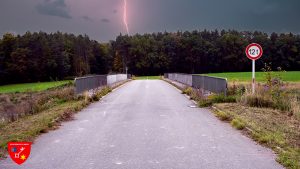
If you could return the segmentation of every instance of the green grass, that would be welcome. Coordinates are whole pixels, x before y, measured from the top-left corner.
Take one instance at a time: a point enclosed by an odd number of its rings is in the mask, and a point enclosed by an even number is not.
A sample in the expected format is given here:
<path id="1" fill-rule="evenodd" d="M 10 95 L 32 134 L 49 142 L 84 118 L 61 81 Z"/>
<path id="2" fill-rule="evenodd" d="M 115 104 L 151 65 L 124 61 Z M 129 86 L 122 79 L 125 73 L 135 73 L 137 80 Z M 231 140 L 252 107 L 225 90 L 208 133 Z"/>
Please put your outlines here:
<path id="1" fill-rule="evenodd" d="M 230 118 L 230 114 L 222 111 L 215 111 L 215 114 L 220 120 L 225 121 L 230 120 L 231 116 Z"/>
<path id="2" fill-rule="evenodd" d="M 139 76 L 141 77 L 136 77 L 136 80 L 158 80 L 162 77 L 160 76 Z"/>
<path id="3" fill-rule="evenodd" d="M 241 130 L 245 128 L 245 124 L 241 119 L 237 118 L 236 118 L 232 120 L 230 124 L 235 128 L 239 130 Z"/>
<path id="4" fill-rule="evenodd" d="M 23 92 L 31 92 L 47 90 L 47 89 L 63 85 L 68 83 L 72 81 L 68 80 L 64 80 L 66 81 L 62 81 L 46 82 L 28 83 L 19 84 L 15 84 L 0 86 L 0 93 L 6 93 Z"/>
<path id="5" fill-rule="evenodd" d="M 230 82 L 236 81 L 247 82 L 252 80 L 252 72 L 229 72 L 227 73 L 218 73 L 204 74 L 207 75 L 217 77 L 226 78 Z M 289 72 L 281 72 L 279 73 L 280 75 L 284 81 L 295 82 L 299 82 L 300 80 L 300 71 L 291 71 Z M 260 81 L 258 82 L 264 81 L 264 72 L 256 72 L 256 81 Z M 275 72 L 273 73 L 277 73 L 279 72 Z"/>

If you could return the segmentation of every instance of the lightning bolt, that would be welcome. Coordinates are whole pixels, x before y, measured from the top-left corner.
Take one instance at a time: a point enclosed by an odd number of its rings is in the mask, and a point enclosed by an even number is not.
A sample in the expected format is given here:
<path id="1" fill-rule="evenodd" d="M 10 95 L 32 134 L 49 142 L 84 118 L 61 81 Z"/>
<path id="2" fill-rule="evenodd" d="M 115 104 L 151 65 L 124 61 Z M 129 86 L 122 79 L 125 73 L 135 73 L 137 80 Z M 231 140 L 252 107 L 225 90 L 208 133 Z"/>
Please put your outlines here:
<path id="1" fill-rule="evenodd" d="M 126 28 L 127 34 L 129 34 L 129 31 L 127 19 L 127 0 L 124 0 L 124 8 L 123 21 Z"/>

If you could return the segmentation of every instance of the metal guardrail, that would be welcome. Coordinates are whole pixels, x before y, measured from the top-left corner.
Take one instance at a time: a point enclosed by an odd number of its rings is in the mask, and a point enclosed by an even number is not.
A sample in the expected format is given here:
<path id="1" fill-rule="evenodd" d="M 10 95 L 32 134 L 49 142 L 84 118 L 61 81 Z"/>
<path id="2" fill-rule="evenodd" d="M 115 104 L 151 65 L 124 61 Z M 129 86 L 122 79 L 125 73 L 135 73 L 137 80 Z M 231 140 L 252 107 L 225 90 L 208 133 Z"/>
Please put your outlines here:
<path id="1" fill-rule="evenodd" d="M 222 92 L 225 96 L 227 93 L 227 79 L 222 78 L 214 77 L 199 75 L 192 75 L 193 82 L 192 83 L 192 87 L 194 88 L 207 90 L 211 92 L 221 94 Z"/>
<path id="2" fill-rule="evenodd" d="M 128 75 L 124 74 L 116 74 L 114 75 L 98 75 L 90 76 L 75 78 L 75 93 L 78 94 L 94 89 L 104 86 L 112 86 L 117 83 L 128 79 Z"/>
<path id="3" fill-rule="evenodd" d="M 103 86 L 105 86 L 107 83 L 107 75 L 96 75 L 94 76 L 89 76 L 77 78 L 75 78 L 75 93 L 78 94 L 82 93 L 82 92 L 97 88 Z"/>
<path id="4" fill-rule="evenodd" d="M 127 80 L 128 76 L 125 74 L 116 74 L 114 75 L 107 75 L 107 85 L 112 85 L 119 82 L 126 80 Z"/>
<path id="5" fill-rule="evenodd" d="M 175 81 L 182 83 L 189 86 L 192 86 L 193 78 L 192 80 L 192 75 L 188 74 L 187 74 L 172 73 L 168 74 L 168 78 Z"/>
<path id="6" fill-rule="evenodd" d="M 181 74 L 177 73 L 167 73 L 163 75 L 165 76 L 164 77 L 174 81 L 176 81 L 189 86 L 197 89 L 201 89 L 209 91 L 213 93 L 217 93 L 220 94 L 222 93 L 226 95 L 227 93 L 227 79 L 223 78 L 214 77 L 201 75 Z"/>

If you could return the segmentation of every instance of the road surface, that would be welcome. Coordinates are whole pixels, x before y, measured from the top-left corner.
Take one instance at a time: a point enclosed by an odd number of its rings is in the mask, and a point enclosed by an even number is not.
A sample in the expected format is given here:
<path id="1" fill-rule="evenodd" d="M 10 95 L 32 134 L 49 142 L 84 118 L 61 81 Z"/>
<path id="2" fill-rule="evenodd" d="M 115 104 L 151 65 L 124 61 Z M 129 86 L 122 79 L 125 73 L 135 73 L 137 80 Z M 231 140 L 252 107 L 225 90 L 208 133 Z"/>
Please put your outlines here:
<path id="1" fill-rule="evenodd" d="M 175 88 L 166 82 L 157 80 L 136 80 L 128 83 L 114 91 L 99 102 L 93 104 L 76 115 L 76 120 L 64 123 L 59 129 L 39 137 L 33 145 L 30 158 L 20 167 L 13 163 L 10 158 L 0 162 L 0 169 L 13 169 L 18 168 L 33 169 L 153 169 L 274 169 L 283 168 L 275 160 L 275 155 L 269 150 L 257 144 L 227 124 L 220 121 L 207 109 L 195 108 L 195 105 Z"/>

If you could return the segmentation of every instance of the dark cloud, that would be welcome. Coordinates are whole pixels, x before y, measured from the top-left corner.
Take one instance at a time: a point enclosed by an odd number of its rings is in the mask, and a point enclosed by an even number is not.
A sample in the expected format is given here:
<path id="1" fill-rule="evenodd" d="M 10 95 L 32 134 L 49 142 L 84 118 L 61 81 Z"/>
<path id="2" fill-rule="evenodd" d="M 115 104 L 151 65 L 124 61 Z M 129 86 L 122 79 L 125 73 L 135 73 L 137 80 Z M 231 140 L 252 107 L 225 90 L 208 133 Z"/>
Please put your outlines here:
<path id="1" fill-rule="evenodd" d="M 93 21 L 93 19 L 92 19 L 88 16 L 82 16 L 82 18 L 86 21 Z"/>
<path id="2" fill-rule="evenodd" d="M 299 20 L 300 12 L 300 0 L 290 0 L 286 1 L 280 0 L 252 0 L 251 2 L 240 0 L 147 0 L 128 0 L 128 22 L 131 34 L 164 31 L 191 30 L 198 29 L 203 30 L 228 29 L 247 30 L 252 31 L 257 30 L 269 33 L 276 32 L 280 33 L 285 32 L 290 32 L 300 34 L 300 24 Z M 0 22 L 3 23 L 0 27 L 0 36 L 7 31 L 14 31 L 18 33 L 23 33 L 27 31 L 33 31 L 42 30 L 48 32 L 54 32 L 58 30 L 64 32 L 71 32 L 79 34 L 88 34 L 91 38 L 103 41 L 108 41 L 115 38 L 120 32 L 127 32 L 123 23 L 123 5 L 122 0 L 24 0 L 0 0 Z M 67 21 L 60 18 L 72 18 Z M 45 18 L 45 15 L 56 16 Z"/>
<path id="3" fill-rule="evenodd" d="M 72 18 L 68 11 L 67 7 L 64 0 L 46 0 L 42 3 L 37 5 L 36 8 L 36 9 L 40 14 L 45 15 L 55 16 L 64 18 L 69 19 L 71 19 Z"/>
<path id="4" fill-rule="evenodd" d="M 102 18 L 104 19 L 101 19 L 101 22 L 108 23 L 110 22 L 110 20 L 106 18 Z"/>

